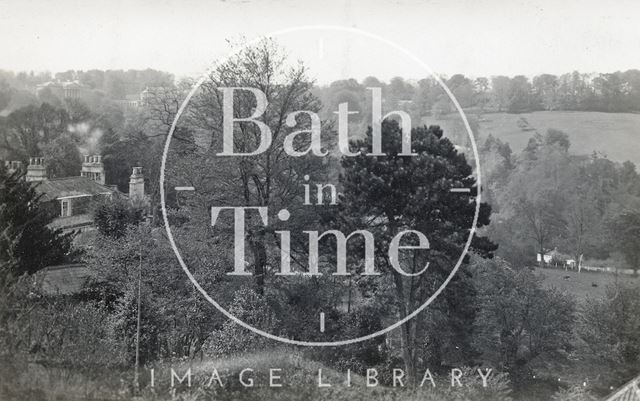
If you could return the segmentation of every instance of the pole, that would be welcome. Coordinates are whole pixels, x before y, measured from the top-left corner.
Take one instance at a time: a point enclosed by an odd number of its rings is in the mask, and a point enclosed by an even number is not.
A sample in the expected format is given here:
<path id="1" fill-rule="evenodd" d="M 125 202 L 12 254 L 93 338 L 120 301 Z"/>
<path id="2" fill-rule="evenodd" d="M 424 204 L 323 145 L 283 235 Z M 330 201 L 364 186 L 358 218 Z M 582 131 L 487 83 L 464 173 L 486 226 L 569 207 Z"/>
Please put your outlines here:
<path id="1" fill-rule="evenodd" d="M 141 281 L 142 259 L 142 237 L 142 226 L 140 223 L 139 228 L 140 237 L 139 260 L 138 282 L 137 295 L 137 311 L 136 334 L 135 366 L 134 381 L 135 392 L 138 393 L 140 388 L 139 385 L 139 347 L 140 337 L 141 315 Z"/>

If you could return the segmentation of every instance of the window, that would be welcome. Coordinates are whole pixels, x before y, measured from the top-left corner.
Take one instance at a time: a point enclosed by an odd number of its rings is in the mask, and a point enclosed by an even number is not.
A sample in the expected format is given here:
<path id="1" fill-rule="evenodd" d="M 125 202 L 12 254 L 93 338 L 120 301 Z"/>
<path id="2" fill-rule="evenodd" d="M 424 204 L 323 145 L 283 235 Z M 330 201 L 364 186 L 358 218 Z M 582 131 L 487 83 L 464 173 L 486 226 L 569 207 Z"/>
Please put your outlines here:
<path id="1" fill-rule="evenodd" d="M 67 199 L 63 199 L 62 201 L 61 199 L 61 217 L 67 217 L 71 215 L 71 205 L 70 203 L 71 201 Z"/>

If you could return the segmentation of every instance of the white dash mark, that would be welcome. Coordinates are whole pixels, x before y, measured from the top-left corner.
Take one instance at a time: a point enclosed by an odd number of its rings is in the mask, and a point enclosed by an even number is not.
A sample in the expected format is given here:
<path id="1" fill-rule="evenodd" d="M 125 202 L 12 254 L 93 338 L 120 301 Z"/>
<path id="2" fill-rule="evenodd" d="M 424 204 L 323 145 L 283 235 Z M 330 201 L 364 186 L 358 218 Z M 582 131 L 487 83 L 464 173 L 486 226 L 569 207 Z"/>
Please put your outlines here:
<path id="1" fill-rule="evenodd" d="M 320 331 L 322 334 L 325 330 L 325 316 L 324 312 L 320 312 Z"/>
<path id="2" fill-rule="evenodd" d="M 471 191 L 471 189 L 469 188 L 452 188 L 451 187 L 450 192 L 457 193 L 470 193 Z"/>
<path id="3" fill-rule="evenodd" d="M 192 186 L 176 186 L 175 189 L 177 191 L 195 191 L 195 188 Z"/>

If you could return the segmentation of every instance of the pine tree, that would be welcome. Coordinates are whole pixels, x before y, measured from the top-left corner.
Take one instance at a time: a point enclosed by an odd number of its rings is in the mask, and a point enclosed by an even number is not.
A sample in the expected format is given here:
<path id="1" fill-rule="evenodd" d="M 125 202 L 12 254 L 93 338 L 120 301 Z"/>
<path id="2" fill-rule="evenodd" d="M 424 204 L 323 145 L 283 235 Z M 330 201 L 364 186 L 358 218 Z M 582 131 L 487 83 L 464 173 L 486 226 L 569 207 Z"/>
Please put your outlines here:
<path id="1" fill-rule="evenodd" d="M 36 191 L 33 184 L 25 181 L 23 172 L 10 173 L 3 164 L 0 168 L 0 284 L 5 285 L 9 283 L 12 278 L 18 277 L 26 273 L 32 274 L 49 265 L 60 263 L 70 254 L 72 236 L 50 229 L 47 225 L 55 218 L 40 201 L 41 196 Z"/>
<path id="2" fill-rule="evenodd" d="M 372 156 L 371 129 L 364 140 L 353 144 L 364 152 L 359 156 L 342 158 L 343 175 L 341 175 L 342 195 L 340 202 L 340 219 L 343 233 L 365 228 L 376 237 L 375 265 L 390 282 L 378 288 L 390 288 L 397 318 L 403 318 L 418 308 L 441 284 L 448 275 L 460 256 L 472 225 L 476 205 L 467 194 L 450 192 L 450 188 L 470 188 L 472 196 L 477 190 L 472 170 L 463 154 L 459 154 L 449 139 L 443 137 L 443 131 L 437 126 L 414 128 L 412 132 L 412 150 L 416 156 L 401 156 L 402 132 L 396 120 L 382 123 L 382 156 Z M 441 316 L 438 328 L 449 327 L 451 333 L 473 321 L 473 309 L 463 301 L 471 295 L 466 272 L 461 269 L 431 309 L 435 314 L 425 319 Z M 447 344 L 436 345 L 438 334 L 425 332 L 425 322 L 418 324 L 415 318 L 402 325 L 401 336 L 402 357 L 409 376 L 416 371 L 417 351 L 421 344 L 431 341 L 432 360 L 437 360 L 439 355 L 448 353 Z M 428 271 L 409 278 L 392 268 L 386 248 L 396 234 L 403 230 L 415 230 L 427 235 L 431 249 L 405 253 L 399 257 L 402 268 L 408 273 L 420 272 L 429 261 Z M 497 247 L 486 238 L 475 237 L 471 246 L 483 256 L 490 256 Z M 481 227 L 489 223 L 490 207 L 482 203 L 477 226 Z M 447 339 L 442 341 L 456 342 L 455 348 L 467 347 L 468 339 Z M 402 245 L 416 244 L 417 238 L 407 235 Z"/>

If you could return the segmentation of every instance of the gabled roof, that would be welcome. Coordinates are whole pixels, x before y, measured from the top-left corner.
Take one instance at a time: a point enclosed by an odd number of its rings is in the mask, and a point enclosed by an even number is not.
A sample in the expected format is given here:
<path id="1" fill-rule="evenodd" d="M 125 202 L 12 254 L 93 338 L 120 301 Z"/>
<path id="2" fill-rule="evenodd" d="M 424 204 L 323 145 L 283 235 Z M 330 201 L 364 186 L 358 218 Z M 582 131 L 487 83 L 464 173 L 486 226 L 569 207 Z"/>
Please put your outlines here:
<path id="1" fill-rule="evenodd" d="M 36 192 L 45 194 L 42 200 L 47 201 L 67 197 L 104 195 L 118 192 L 111 188 L 102 185 L 94 181 L 87 177 L 69 177 L 67 178 L 51 179 L 38 182 L 36 186 Z"/>

